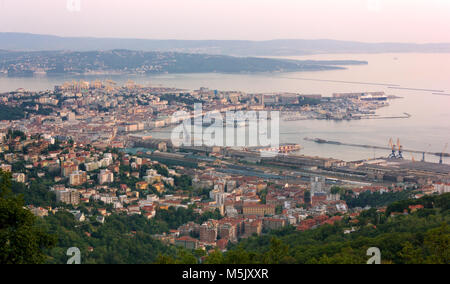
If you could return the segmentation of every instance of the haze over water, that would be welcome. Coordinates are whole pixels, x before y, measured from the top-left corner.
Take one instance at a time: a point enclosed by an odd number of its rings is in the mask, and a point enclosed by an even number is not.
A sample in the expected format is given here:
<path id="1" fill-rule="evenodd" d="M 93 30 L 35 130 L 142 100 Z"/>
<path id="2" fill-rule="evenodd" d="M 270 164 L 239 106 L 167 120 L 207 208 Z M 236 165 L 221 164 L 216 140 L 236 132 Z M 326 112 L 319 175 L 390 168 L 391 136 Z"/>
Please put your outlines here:
<path id="1" fill-rule="evenodd" d="M 434 95 L 429 91 L 391 89 L 388 86 L 337 82 L 329 82 L 334 81 L 360 82 L 398 85 L 402 88 L 441 90 L 450 95 L 450 54 L 338 54 L 290 57 L 292 59 L 336 60 L 341 59 L 367 60 L 370 64 L 361 66 L 348 66 L 348 70 L 340 70 L 313 72 L 246 74 L 177 74 L 142 76 L 100 77 L 48 77 L 14 78 L 0 77 L 0 92 L 10 91 L 19 88 L 34 90 L 54 89 L 52 87 L 65 81 L 85 79 L 91 81 L 98 79 L 112 79 L 121 84 L 131 79 L 140 84 L 147 85 L 159 85 L 189 89 L 197 89 L 201 87 L 223 90 L 234 90 L 252 93 L 289 92 L 330 96 L 334 93 L 351 92 L 384 91 L 388 95 L 396 95 L 404 98 L 391 101 L 389 107 L 380 109 L 377 113 L 381 116 L 411 114 L 412 118 L 406 119 L 362 120 L 358 121 L 320 121 L 314 120 L 281 122 L 281 142 L 300 143 L 303 147 L 302 154 L 343 159 L 347 161 L 387 156 L 388 151 L 319 144 L 303 140 L 305 137 L 325 139 L 357 144 L 367 144 L 381 146 L 387 146 L 389 138 L 400 138 L 405 148 L 433 152 L 441 152 L 446 143 L 450 143 L 450 96 Z M 437 162 L 439 157 L 427 156 L 427 161 Z M 415 154 L 415 160 L 421 160 L 421 155 Z M 405 153 L 406 158 L 411 159 L 412 155 Z M 444 158 L 444 162 L 450 163 L 450 158 Z M 155 133 L 155 137 L 168 134 Z"/>

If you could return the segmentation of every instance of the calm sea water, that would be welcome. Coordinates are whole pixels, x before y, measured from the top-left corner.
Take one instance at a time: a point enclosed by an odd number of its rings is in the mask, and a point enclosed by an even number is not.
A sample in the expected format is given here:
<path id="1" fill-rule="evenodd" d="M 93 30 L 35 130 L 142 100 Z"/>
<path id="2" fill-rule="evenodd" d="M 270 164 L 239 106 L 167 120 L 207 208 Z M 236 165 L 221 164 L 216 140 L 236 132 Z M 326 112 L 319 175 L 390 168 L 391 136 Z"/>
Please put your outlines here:
<path id="1" fill-rule="evenodd" d="M 123 83 L 130 79 L 140 84 L 146 85 L 174 87 L 189 89 L 196 89 L 200 87 L 223 90 L 238 90 L 248 92 L 271 92 L 280 91 L 329 96 L 337 92 L 352 92 L 383 91 L 390 95 L 396 95 L 404 98 L 392 101 L 390 107 L 378 110 L 378 115 L 401 115 L 406 112 L 413 116 L 408 119 L 366 120 L 337 122 L 333 121 L 303 121 L 283 122 L 281 126 L 281 142 L 300 143 L 304 148 L 302 154 L 339 158 L 350 161 L 360 159 L 387 156 L 387 151 L 328 145 L 321 145 L 303 140 L 305 137 L 326 139 L 357 144 L 367 144 L 381 146 L 387 146 L 389 138 L 400 138 L 405 148 L 425 151 L 438 152 L 442 151 L 446 143 L 450 143 L 450 96 L 434 95 L 432 91 L 393 89 L 386 85 L 391 84 L 403 88 L 437 90 L 450 95 L 450 54 L 411 54 L 342 54 L 290 57 L 292 59 L 313 59 L 322 60 L 343 59 L 366 60 L 370 63 L 365 66 L 348 66 L 348 70 L 267 74 L 188 74 L 141 76 L 101 77 L 52 77 L 14 78 L 0 77 L 0 92 L 23 88 L 31 90 L 39 90 L 52 89 L 54 85 L 67 81 L 83 79 L 87 80 L 110 79 Z M 427 155 L 427 161 L 437 162 L 439 158 Z M 421 155 L 415 154 L 414 159 L 421 160 Z M 412 155 L 406 153 L 406 158 L 412 159 Z M 154 136 L 163 136 L 168 134 L 159 133 Z M 450 157 L 444 161 L 450 164 Z"/>

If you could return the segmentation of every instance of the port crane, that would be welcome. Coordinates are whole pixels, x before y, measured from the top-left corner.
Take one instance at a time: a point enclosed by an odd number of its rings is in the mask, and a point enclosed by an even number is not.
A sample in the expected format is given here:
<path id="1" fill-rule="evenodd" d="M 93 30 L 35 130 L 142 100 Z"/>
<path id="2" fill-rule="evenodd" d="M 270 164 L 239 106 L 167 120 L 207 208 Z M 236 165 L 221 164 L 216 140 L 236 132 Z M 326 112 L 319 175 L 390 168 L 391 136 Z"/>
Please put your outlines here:
<path id="1" fill-rule="evenodd" d="M 444 148 L 440 155 L 440 159 L 439 164 L 443 164 L 443 158 L 444 154 L 446 151 L 448 147 L 448 143 L 447 143 Z"/>
<path id="2" fill-rule="evenodd" d="M 397 142 L 398 152 L 397 159 L 404 159 L 403 156 L 403 146 L 402 146 L 399 138 L 398 137 Z"/>
<path id="3" fill-rule="evenodd" d="M 396 152 L 395 146 L 393 142 L 393 140 L 394 139 L 390 138 L 389 143 L 390 148 L 392 149 L 392 153 L 390 154 L 388 158 L 391 159 L 395 159 L 397 157 Z"/>
<path id="4" fill-rule="evenodd" d="M 394 142 L 392 138 L 390 138 L 389 143 L 390 148 L 392 149 L 392 153 L 390 154 L 388 158 L 391 159 L 398 159 L 402 160 L 404 159 L 403 154 L 403 145 L 402 147 L 399 137 L 397 140 L 397 144 L 394 144 Z M 398 149 L 398 154 L 397 152 Z"/>

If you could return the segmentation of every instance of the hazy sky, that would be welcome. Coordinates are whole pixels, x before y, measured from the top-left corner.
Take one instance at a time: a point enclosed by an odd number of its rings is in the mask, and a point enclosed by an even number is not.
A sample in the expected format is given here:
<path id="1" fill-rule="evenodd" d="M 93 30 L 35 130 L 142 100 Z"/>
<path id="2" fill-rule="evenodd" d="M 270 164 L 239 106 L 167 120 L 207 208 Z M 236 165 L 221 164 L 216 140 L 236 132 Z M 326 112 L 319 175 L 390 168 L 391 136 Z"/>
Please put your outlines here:
<path id="1" fill-rule="evenodd" d="M 21 32 L 74 36 L 175 39 L 245 39 L 256 40 L 298 38 L 307 39 L 316 39 L 323 38 L 372 42 L 450 42 L 450 0 L 0 0 L 0 32 Z M 81 11 L 76 11 L 79 6 Z"/>

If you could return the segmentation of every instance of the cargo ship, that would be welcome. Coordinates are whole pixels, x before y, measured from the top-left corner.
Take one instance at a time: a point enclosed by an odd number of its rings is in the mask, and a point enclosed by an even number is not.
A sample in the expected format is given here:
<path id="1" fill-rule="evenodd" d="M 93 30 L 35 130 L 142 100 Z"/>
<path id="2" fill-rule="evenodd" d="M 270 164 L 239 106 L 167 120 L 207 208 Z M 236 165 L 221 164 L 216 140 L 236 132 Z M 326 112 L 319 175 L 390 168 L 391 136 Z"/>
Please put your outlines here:
<path id="1" fill-rule="evenodd" d="M 365 94 L 360 97 L 361 102 L 362 101 L 388 101 L 388 97 L 384 94 Z"/>

